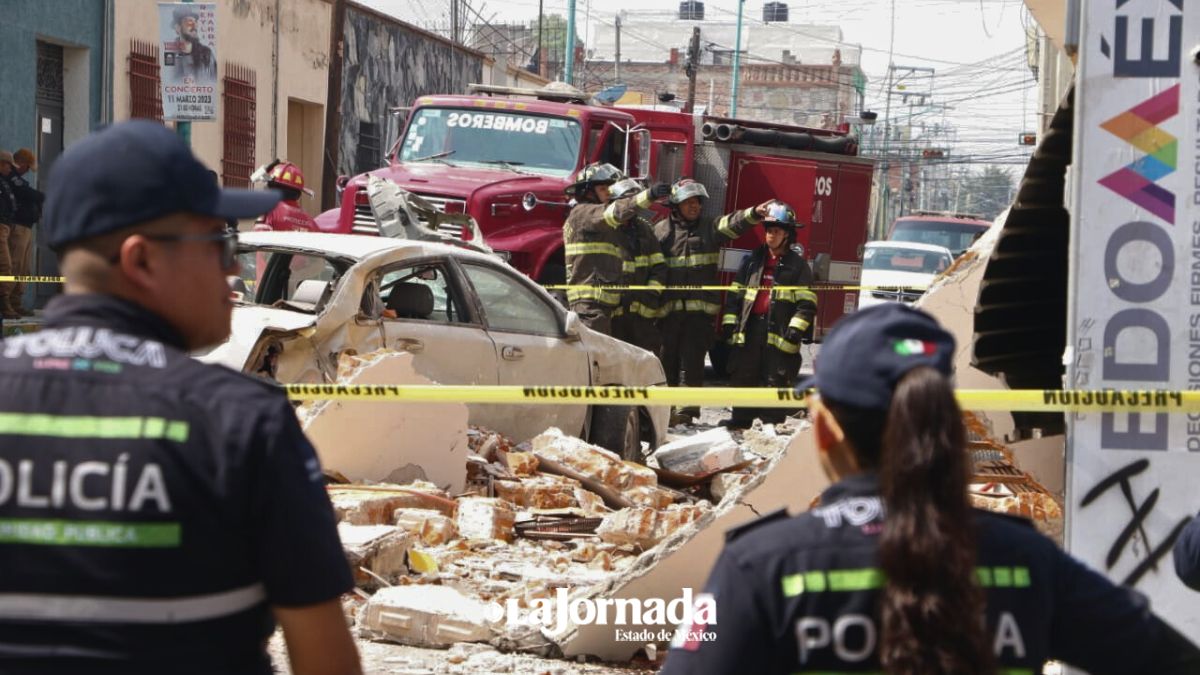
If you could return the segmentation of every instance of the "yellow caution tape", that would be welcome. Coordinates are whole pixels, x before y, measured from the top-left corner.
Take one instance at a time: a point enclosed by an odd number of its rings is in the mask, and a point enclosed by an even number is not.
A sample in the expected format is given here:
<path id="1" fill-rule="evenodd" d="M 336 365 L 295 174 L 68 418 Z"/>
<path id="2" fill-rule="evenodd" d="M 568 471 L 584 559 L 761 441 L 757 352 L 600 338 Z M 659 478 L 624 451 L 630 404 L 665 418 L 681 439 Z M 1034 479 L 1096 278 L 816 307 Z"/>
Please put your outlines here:
<path id="1" fill-rule="evenodd" d="M 22 276 L 0 275 L 0 282 L 36 283 L 64 283 L 66 278 L 57 276 Z"/>
<path id="2" fill-rule="evenodd" d="M 805 406 L 804 396 L 789 388 L 714 387 L 710 388 L 597 386 L 492 386 L 291 384 L 283 386 L 292 400 L 381 401 L 405 401 L 417 403 L 532 404 L 652 405 L 725 407 L 731 404 L 753 407 L 799 408 Z M 958 390 L 956 394 L 962 409 L 977 411 L 1068 412 L 1200 412 L 1200 391 L 1136 390 Z"/>

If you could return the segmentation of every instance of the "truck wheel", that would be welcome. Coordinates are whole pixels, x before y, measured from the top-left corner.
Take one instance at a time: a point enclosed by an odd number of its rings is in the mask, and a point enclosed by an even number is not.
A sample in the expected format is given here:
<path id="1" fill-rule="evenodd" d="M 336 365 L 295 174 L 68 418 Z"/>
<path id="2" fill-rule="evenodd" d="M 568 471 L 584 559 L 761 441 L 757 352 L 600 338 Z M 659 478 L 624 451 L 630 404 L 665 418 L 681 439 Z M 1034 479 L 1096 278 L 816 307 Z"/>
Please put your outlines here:
<path id="1" fill-rule="evenodd" d="M 641 420 L 638 408 L 627 406 L 596 406 L 593 410 L 590 437 L 591 443 L 617 453 L 622 459 L 644 464 L 645 460 L 641 450 Z"/>

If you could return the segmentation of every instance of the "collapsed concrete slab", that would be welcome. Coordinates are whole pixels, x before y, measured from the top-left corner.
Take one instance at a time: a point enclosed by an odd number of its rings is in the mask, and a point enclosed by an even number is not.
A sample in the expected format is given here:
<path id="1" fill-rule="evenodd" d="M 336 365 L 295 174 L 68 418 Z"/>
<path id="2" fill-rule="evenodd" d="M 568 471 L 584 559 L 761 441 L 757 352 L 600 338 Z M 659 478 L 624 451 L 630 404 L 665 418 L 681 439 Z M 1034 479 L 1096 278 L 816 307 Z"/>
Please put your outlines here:
<path id="1" fill-rule="evenodd" d="M 487 605 L 447 586 L 415 585 L 383 588 L 372 596 L 361 613 L 360 634 L 373 639 L 384 639 L 415 646 L 447 647 L 459 642 L 480 642 L 488 640 L 493 634 L 488 626 L 489 610 Z"/>
<path id="2" fill-rule="evenodd" d="M 320 401 L 299 408 L 298 415 L 305 432 L 316 448 L 323 466 L 357 482 L 383 482 L 404 484 L 416 479 L 427 480 L 452 493 L 461 493 L 466 478 L 464 469 L 468 452 L 468 409 L 464 404 L 424 404 L 408 402 L 357 402 Z M 413 369 L 412 355 L 404 352 L 381 351 L 359 356 L 343 355 L 339 368 L 338 384 L 434 384 Z"/>
<path id="3" fill-rule="evenodd" d="M 671 442 L 660 447 L 652 456 L 662 468 L 682 473 L 698 474 L 721 469 L 734 465 L 742 460 L 740 447 L 726 428 L 717 428 Z"/>

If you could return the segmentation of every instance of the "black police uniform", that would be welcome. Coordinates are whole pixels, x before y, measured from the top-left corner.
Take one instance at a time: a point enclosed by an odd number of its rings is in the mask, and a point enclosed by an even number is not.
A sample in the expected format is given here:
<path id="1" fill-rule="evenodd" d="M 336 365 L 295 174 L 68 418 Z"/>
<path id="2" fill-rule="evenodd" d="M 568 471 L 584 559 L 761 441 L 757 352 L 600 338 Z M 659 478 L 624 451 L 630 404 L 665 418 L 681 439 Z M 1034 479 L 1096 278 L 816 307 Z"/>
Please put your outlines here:
<path id="1" fill-rule="evenodd" d="M 884 517 L 877 476 L 865 473 L 842 481 L 825 490 L 818 508 L 789 519 L 783 510 L 728 533 L 728 542 L 709 579 L 706 591 L 716 597 L 715 625 L 694 625 L 673 642 L 663 673 L 829 673 L 880 672 L 878 604 L 884 583 L 877 561 L 877 548 Z M 987 597 L 987 628 L 1000 673 L 1035 675 L 1047 659 L 1058 659 L 1100 675 L 1107 673 L 1200 673 L 1200 652 L 1151 613 L 1141 595 L 1120 587 L 1071 558 L 1023 520 L 977 510 L 977 575 Z"/>
<path id="2" fill-rule="evenodd" d="M 277 389 L 226 368 L 191 360 L 179 335 L 159 317 L 134 304 L 105 295 L 65 295 L 49 303 L 44 330 L 0 341 L 0 673 L 272 673 L 263 645 L 275 628 L 270 606 L 301 607 L 334 599 L 353 587 L 315 450 L 303 435 L 289 402 Z"/>

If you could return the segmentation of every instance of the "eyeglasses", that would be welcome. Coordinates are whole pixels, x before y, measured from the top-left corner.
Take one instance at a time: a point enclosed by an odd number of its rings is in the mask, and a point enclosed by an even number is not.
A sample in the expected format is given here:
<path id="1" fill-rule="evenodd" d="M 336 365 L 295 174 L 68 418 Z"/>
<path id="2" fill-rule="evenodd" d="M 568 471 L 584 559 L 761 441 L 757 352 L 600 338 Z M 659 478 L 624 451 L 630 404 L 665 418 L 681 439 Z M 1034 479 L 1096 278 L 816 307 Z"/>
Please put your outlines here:
<path id="1" fill-rule="evenodd" d="M 157 235 L 142 235 L 151 240 L 167 242 L 211 242 L 218 243 L 220 247 L 220 262 L 222 270 L 227 270 L 233 267 L 237 261 L 238 245 L 238 232 L 226 230 L 219 233 L 203 234 Z"/>

